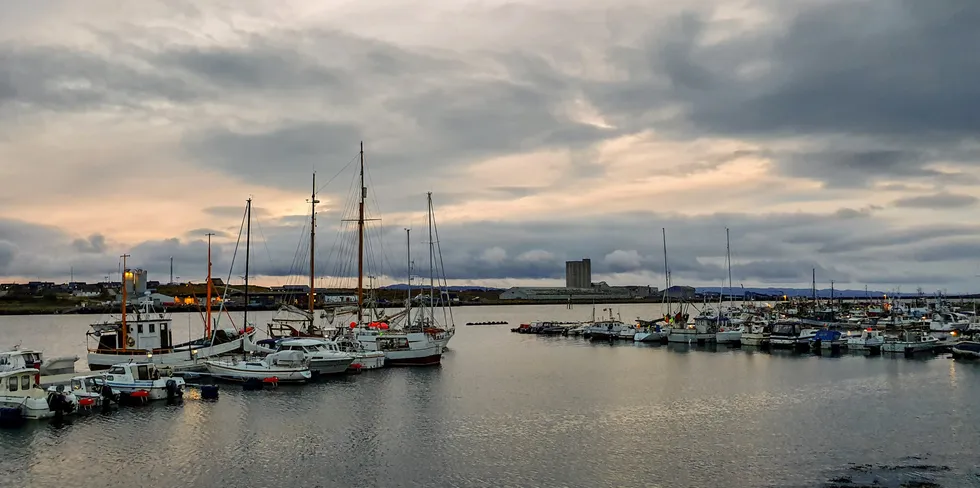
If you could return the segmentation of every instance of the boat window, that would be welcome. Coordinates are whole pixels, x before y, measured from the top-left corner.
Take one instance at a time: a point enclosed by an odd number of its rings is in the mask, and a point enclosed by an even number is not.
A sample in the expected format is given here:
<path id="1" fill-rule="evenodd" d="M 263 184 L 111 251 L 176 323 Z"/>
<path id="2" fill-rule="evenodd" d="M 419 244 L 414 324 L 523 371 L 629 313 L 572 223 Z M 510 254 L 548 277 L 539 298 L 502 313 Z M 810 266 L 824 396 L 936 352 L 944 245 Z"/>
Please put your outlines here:
<path id="1" fill-rule="evenodd" d="M 114 381 L 114 376 L 112 375 L 107 375 L 106 378 L 109 381 Z"/>
<path id="2" fill-rule="evenodd" d="M 155 333 L 155 324 L 151 323 L 149 324 L 148 325 L 148 332 L 151 333 Z"/>
<path id="3" fill-rule="evenodd" d="M 82 389 L 82 385 L 81 381 L 76 379 L 72 379 L 71 382 L 71 389 L 74 390 L 80 390 Z"/>
<path id="4" fill-rule="evenodd" d="M 8 378 L 8 390 L 12 392 L 18 390 L 18 378 L 15 376 L 11 376 L 9 377 Z"/>
<path id="5" fill-rule="evenodd" d="M 307 352 L 314 353 L 318 351 L 318 348 L 314 347 L 315 346 L 311 346 L 305 348 Z"/>
<path id="6" fill-rule="evenodd" d="M 29 390 L 31 386 L 31 377 L 27 375 L 23 375 L 22 377 L 21 375 L 21 388 L 24 390 Z"/>
<path id="7" fill-rule="evenodd" d="M 4 357 L 0 357 L 0 365 L 4 365 L 8 364 L 8 360 L 6 356 L 2 356 Z"/>
<path id="8" fill-rule="evenodd" d="M 139 333 L 143 333 L 143 325 L 142 323 L 138 323 L 137 326 L 137 332 Z"/>
<path id="9" fill-rule="evenodd" d="M 137 367 L 138 375 L 138 379 L 141 380 L 149 380 L 150 378 L 148 370 L 148 367 L 145 365 L 141 365 Z"/>
<path id="10" fill-rule="evenodd" d="M 121 366 L 115 366 L 111 367 L 108 373 L 111 374 L 126 374 L 126 373 L 125 369 Z"/>
<path id="11" fill-rule="evenodd" d="M 250 366 L 254 366 L 259 367 L 263 366 L 262 363 L 256 362 L 247 362 L 246 365 Z"/>

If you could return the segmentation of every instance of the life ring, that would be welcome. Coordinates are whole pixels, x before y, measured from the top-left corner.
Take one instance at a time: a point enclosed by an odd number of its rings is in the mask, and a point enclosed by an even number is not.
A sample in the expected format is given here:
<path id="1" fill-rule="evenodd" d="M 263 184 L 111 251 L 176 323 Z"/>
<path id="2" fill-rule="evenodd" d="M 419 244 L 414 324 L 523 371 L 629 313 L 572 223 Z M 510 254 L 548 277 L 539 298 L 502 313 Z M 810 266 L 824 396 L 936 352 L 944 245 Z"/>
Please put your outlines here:
<path id="1" fill-rule="evenodd" d="M 131 347 L 135 346 L 136 342 L 135 341 L 132 337 L 129 337 L 127 340 L 127 344 L 130 348 Z"/>

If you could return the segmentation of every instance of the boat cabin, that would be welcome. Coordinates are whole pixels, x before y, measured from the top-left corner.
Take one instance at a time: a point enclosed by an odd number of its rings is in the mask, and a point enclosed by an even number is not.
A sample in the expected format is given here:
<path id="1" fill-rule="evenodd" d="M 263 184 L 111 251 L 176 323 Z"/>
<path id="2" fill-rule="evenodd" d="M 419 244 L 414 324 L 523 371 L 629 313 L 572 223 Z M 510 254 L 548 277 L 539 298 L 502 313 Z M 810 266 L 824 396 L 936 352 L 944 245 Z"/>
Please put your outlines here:
<path id="1" fill-rule="evenodd" d="M 771 335 L 776 336 L 796 337 L 800 335 L 802 331 L 802 325 L 798 322 L 792 321 L 794 322 L 778 322 L 772 325 Z"/>
<path id="2" fill-rule="evenodd" d="M 314 354 L 324 352 L 343 352 L 337 343 L 313 339 L 288 339 L 288 340 L 279 341 L 277 351 L 298 351 L 309 354 Z"/>
<path id="3" fill-rule="evenodd" d="M 87 336 L 93 337 L 97 342 L 95 349 L 89 348 L 91 352 L 109 353 L 125 349 L 130 350 L 152 351 L 161 349 L 166 350 L 173 347 L 171 324 L 172 320 L 165 314 L 152 309 L 152 303 L 144 302 L 138 312 L 127 317 L 126 326 L 126 344 L 122 344 L 122 321 L 118 320 L 91 325 L 93 330 L 88 332 Z"/>
<path id="4" fill-rule="evenodd" d="M 40 369 L 42 361 L 42 355 L 39 351 L 16 349 L 0 352 L 0 372 L 31 368 Z"/>
<path id="5" fill-rule="evenodd" d="M 39 375 L 39 370 L 31 368 L 24 368 L 0 373 L 0 395 L 7 396 L 23 396 L 24 392 L 30 392 L 32 388 L 38 385 Z"/>
<path id="6" fill-rule="evenodd" d="M 106 373 L 105 379 L 110 382 L 123 383 L 133 383 L 137 381 L 153 381 L 159 379 L 163 376 L 170 376 L 162 374 L 155 364 L 151 363 L 127 363 L 112 366 Z"/>

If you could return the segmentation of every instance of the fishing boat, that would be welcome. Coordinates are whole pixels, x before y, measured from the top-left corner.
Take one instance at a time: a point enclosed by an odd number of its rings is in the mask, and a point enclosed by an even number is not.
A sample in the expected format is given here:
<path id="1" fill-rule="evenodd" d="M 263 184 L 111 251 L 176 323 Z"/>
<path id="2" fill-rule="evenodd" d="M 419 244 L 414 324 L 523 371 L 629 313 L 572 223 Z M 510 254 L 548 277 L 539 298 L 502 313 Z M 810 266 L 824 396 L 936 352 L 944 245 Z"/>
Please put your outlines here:
<path id="1" fill-rule="evenodd" d="M 65 374 L 74 372 L 74 364 L 80 358 L 77 356 L 64 356 L 47 359 L 44 358 L 41 351 L 21 348 L 19 344 L 5 351 L 0 351 L 0 371 L 8 371 L 17 369 L 32 368 L 39 369 L 42 376 L 51 375 Z"/>
<path id="2" fill-rule="evenodd" d="M 156 363 L 148 362 L 131 362 L 112 365 L 104 374 L 105 384 L 120 395 L 144 401 L 151 401 L 178 398 L 182 396 L 185 386 L 184 378 L 172 376 L 172 371 L 168 368 L 160 369 Z"/>
<path id="3" fill-rule="evenodd" d="M 882 351 L 890 353 L 900 353 L 911 354 L 923 352 L 930 352 L 936 348 L 940 340 L 928 333 L 916 330 L 901 330 L 896 337 L 892 337 L 886 338 L 882 346 Z"/>
<path id="4" fill-rule="evenodd" d="M 868 327 L 862 330 L 860 334 L 856 334 L 848 337 L 847 344 L 849 350 L 880 350 L 885 341 L 884 336 L 881 331 Z"/>
<path id="5" fill-rule="evenodd" d="M 70 379 L 67 391 L 64 390 L 64 385 L 51 386 L 47 390 L 49 394 L 64 392 L 71 395 L 66 399 L 74 404 L 78 411 L 82 411 L 88 408 L 93 408 L 101 406 L 103 401 L 102 388 L 105 383 L 103 374 L 77 376 Z"/>
<path id="6" fill-rule="evenodd" d="M 719 314 L 714 340 L 718 344 L 728 344 L 741 345 L 741 337 L 744 330 L 741 325 L 741 321 L 736 321 L 733 316 L 737 317 L 739 311 L 733 308 L 733 299 L 729 294 L 729 301 L 731 302 L 727 308 L 722 305 L 722 300 L 724 296 L 724 281 L 719 293 Z M 732 288 L 731 257 L 729 229 L 726 226 L 726 260 L 728 272 L 728 287 L 730 295 Z"/>
<path id="7" fill-rule="evenodd" d="M 209 373 L 214 377 L 230 381 L 271 380 L 276 383 L 288 382 L 299 383 L 306 382 L 312 378 L 310 363 L 303 352 L 291 350 L 273 353 L 261 359 L 211 359 L 204 362 Z"/>
<path id="8" fill-rule="evenodd" d="M 377 328 L 365 327 L 356 329 L 356 340 L 368 350 L 384 352 L 385 357 L 384 366 L 427 366 L 440 364 L 443 350 L 442 345 L 435 341 L 428 334 L 416 332 L 392 332 Z"/>
<path id="9" fill-rule="evenodd" d="M 162 366 L 189 367 L 206 358 L 242 351 L 243 335 L 254 336 L 255 331 L 249 327 L 242 329 L 212 329 L 210 313 L 211 289 L 210 237 L 209 239 L 208 256 L 208 293 L 207 299 L 208 313 L 205 322 L 205 334 L 203 338 L 180 344 L 174 344 L 171 317 L 164 310 L 158 310 L 148 296 L 139 302 L 134 316 L 128 313 L 129 303 L 127 288 L 135 279 L 135 275 L 126 265 L 127 255 L 123 255 L 123 281 L 120 319 L 109 320 L 91 325 L 92 330 L 86 333 L 86 341 L 88 348 L 87 360 L 91 371 L 103 370 L 127 361 L 147 362 Z"/>
<path id="10" fill-rule="evenodd" d="M 654 342 L 659 343 L 666 342 L 668 338 L 669 330 L 666 323 L 661 321 L 650 322 L 638 320 L 639 327 L 633 337 L 634 342 Z"/>
<path id="11" fill-rule="evenodd" d="M 787 321 L 778 321 L 772 325 L 772 329 L 770 335 L 770 344 L 772 348 L 807 350 L 810 346 L 810 340 L 816 332 L 811 329 L 804 328 L 803 324 L 796 320 L 789 320 Z"/>
<path id="12" fill-rule="evenodd" d="M 40 373 L 38 369 L 32 368 L 23 368 L 0 372 L 0 408 L 5 409 L 4 415 L 10 415 L 11 410 L 17 410 L 20 417 L 29 420 L 33 420 L 49 418 L 55 416 L 55 411 L 50 408 L 48 401 L 48 392 L 40 388 L 38 384 Z"/>

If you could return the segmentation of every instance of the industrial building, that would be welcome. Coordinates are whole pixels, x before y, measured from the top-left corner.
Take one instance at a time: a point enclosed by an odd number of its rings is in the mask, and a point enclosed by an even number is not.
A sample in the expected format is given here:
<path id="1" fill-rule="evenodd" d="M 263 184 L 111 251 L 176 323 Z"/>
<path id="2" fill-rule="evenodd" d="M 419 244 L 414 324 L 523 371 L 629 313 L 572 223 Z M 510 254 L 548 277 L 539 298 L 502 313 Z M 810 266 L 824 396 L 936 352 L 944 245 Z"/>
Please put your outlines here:
<path id="1" fill-rule="evenodd" d="M 586 258 L 580 261 L 566 261 L 566 288 L 588 289 L 592 287 L 591 276 L 591 263 L 590 259 Z"/>
<path id="2" fill-rule="evenodd" d="M 516 299 L 521 300 L 616 300 L 643 299 L 656 296 L 659 290 L 655 287 L 645 286 L 611 286 L 604 282 L 598 282 L 587 288 L 531 287 L 514 287 L 506 290 L 500 294 L 499 299 L 504 300 Z"/>

